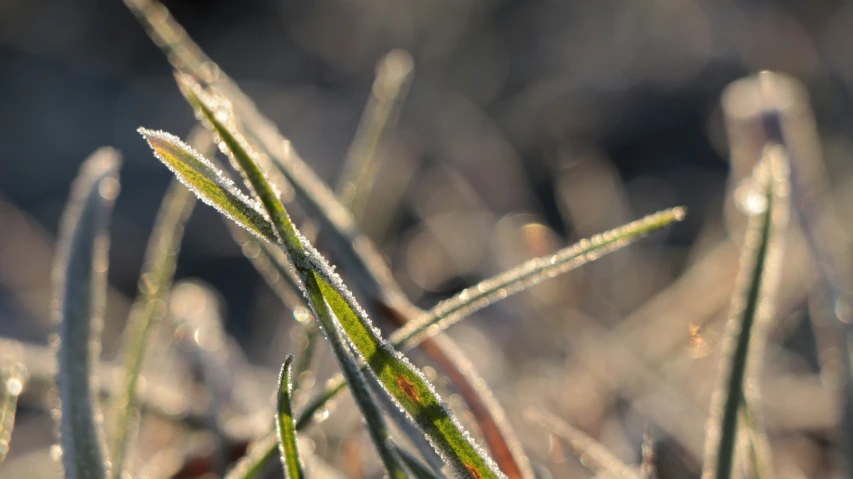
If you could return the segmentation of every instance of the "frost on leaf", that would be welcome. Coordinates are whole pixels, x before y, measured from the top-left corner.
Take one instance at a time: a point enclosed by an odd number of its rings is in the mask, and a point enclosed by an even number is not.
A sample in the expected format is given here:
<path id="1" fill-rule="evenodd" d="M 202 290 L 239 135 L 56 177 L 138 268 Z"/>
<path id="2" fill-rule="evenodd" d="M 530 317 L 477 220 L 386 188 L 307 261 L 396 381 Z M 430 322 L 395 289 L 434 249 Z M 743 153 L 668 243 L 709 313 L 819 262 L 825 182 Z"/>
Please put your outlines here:
<path id="1" fill-rule="evenodd" d="M 257 236 L 268 241 L 276 242 L 273 228 L 258 204 L 240 191 L 237 186 L 209 161 L 177 137 L 165 132 L 139 128 L 139 131 L 149 144 L 157 157 L 175 174 L 177 178 L 196 194 L 200 199 Z"/>

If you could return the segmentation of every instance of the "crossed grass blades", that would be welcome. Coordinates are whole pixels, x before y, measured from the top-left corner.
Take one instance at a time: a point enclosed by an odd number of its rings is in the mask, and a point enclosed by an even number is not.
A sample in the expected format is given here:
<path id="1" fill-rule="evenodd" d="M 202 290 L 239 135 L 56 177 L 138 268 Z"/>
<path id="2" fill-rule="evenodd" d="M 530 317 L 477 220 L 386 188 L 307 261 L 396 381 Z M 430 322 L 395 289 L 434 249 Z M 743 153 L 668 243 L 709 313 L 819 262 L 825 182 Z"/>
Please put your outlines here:
<path id="1" fill-rule="evenodd" d="M 222 150 L 242 174 L 252 195 L 247 197 L 214 164 L 172 135 L 140 129 L 159 158 L 200 198 L 261 239 L 282 249 L 299 277 L 297 283 L 333 349 L 358 402 L 388 472 L 392 477 L 436 477 L 440 474 L 397 445 L 387 434 L 382 415 L 362 374 L 372 373 L 398 405 L 414 420 L 444 459 L 461 475 L 474 478 L 503 477 L 497 466 L 460 426 L 422 374 L 393 347 L 409 348 L 492 302 L 614 250 L 647 233 L 684 217 L 681 209 L 666 211 L 580 243 L 549 258 L 540 258 L 483 283 L 438 306 L 393 335 L 390 343 L 383 340 L 335 272 L 293 225 L 278 194 L 261 169 L 259 157 L 237 129 L 228 102 L 187 75 L 178 74 L 180 87 L 204 124 L 214 132 Z M 99 319 L 103 305 L 107 219 L 118 190 L 116 155 L 106 149 L 87 161 L 76 184 L 63 223 L 60 254 L 57 259 L 57 314 L 60 320 L 60 424 L 64 466 L 68 477 L 107 477 L 110 465 L 119 465 L 111 474 L 119 475 L 126 424 L 114 433 L 116 462 L 107 461 L 94 393 L 92 369 L 97 360 Z M 730 337 L 734 338 L 724 397 L 719 433 L 712 424 L 704 477 L 730 478 L 735 456 L 738 414 L 748 415 L 750 396 L 744 389 L 748 358 L 760 356 L 749 352 L 762 343 L 758 319 L 767 312 L 773 282 L 769 267 L 776 247 L 771 235 L 784 225 L 784 208 L 780 206 L 786 187 L 785 158 L 777 151 L 769 149 L 754 175 L 765 205 L 763 211 L 753 218 L 744 253 L 745 292 L 735 299 Z M 302 477 L 294 433 L 301 423 L 295 422 L 290 398 L 292 355 L 283 366 L 279 386 L 278 441 L 287 477 Z M 175 255 L 176 231 L 191 208 L 185 195 L 169 220 L 163 237 L 174 239 L 163 255 Z M 622 477 L 634 477 L 633 472 L 599 450 L 596 454 L 607 460 L 603 468 Z M 152 270 L 168 285 L 172 266 L 154 254 Z M 141 346 L 128 363 L 127 375 L 136 376 L 144 350 Z M 128 417 L 133 400 L 132 385 L 129 396 L 116 407 Z M 333 384 L 319 402 L 326 401 L 343 386 Z M 599 447 L 585 438 L 583 442 L 589 450 Z"/>

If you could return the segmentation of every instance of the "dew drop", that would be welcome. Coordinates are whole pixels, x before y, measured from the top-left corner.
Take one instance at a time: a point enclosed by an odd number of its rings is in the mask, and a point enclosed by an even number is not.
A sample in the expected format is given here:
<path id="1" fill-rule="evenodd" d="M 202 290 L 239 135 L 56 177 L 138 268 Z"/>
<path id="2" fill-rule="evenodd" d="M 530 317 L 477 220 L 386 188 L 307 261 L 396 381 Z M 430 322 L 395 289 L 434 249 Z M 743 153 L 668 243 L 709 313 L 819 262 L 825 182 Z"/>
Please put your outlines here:
<path id="1" fill-rule="evenodd" d="M 324 421 L 328 418 L 330 414 L 328 409 L 324 409 L 318 411 L 313 414 L 313 420 L 317 423 L 323 422 Z"/>
<path id="2" fill-rule="evenodd" d="M 738 186 L 735 192 L 735 200 L 739 210 L 745 214 L 752 216 L 763 213 L 767 207 L 767 200 L 755 187 L 751 179 L 746 179 Z"/>
<path id="3" fill-rule="evenodd" d="M 18 377 L 14 377 L 7 380 L 6 385 L 6 390 L 10 395 L 15 396 L 20 395 L 23 389 L 23 383 Z"/>

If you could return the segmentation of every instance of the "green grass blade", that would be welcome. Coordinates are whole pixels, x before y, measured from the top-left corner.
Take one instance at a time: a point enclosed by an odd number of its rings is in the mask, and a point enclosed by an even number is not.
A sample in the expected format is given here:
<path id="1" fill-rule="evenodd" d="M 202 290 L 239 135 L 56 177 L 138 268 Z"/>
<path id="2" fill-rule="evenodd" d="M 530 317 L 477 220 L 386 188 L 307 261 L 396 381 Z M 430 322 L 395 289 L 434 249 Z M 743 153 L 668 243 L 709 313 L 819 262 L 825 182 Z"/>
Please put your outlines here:
<path id="1" fill-rule="evenodd" d="M 55 299 L 54 314 L 58 323 L 59 344 L 57 354 L 60 409 L 59 425 L 63 467 L 67 478 L 107 478 L 107 465 L 99 415 L 94 372 L 100 349 L 100 332 L 105 305 L 108 240 L 107 228 L 113 204 L 119 189 L 118 177 L 119 155 L 114 149 L 102 148 L 85 161 L 72 187 L 71 197 L 62 218 L 57 255 L 54 269 Z"/>
<path id="2" fill-rule="evenodd" d="M 138 294 L 132 306 L 123 338 L 123 384 L 118 395 L 111 399 L 111 420 L 112 430 L 108 439 L 113 479 L 121 478 L 127 441 L 132 425 L 132 419 L 136 412 L 136 388 L 145 355 L 147 341 L 165 312 L 165 306 L 172 283 L 184 228 L 195 204 L 195 196 L 177 180 L 173 180 L 168 189 L 159 210 L 147 248 L 143 270 L 140 277 Z M 210 136 L 204 129 L 195 129 L 191 135 L 190 142 L 203 151 L 211 149 L 212 141 Z"/>
<path id="3" fill-rule="evenodd" d="M 242 172 L 259 198 L 275 228 L 276 242 L 281 242 L 294 262 L 315 313 L 352 388 L 353 394 L 368 425 L 368 429 L 380 455 L 392 477 L 399 478 L 405 477 L 405 473 L 393 452 L 386 444 L 387 433 L 381 413 L 370 395 L 360 369 L 348 350 L 343 336 L 339 336 L 335 315 L 326 303 L 311 262 L 306 258 L 303 249 L 303 240 L 298 234 L 277 195 L 258 166 L 256 157 L 241 134 L 221 121 L 222 115 L 218 105 L 211 105 L 212 101 L 190 77 L 179 74 L 177 78 L 182 91 L 203 122 L 213 128 L 222 149 Z M 200 157 L 197 162 L 207 161 Z"/>
<path id="4" fill-rule="evenodd" d="M 389 129 L 396 123 L 400 107 L 405 98 L 411 79 L 413 68 L 413 59 L 408 52 L 401 50 L 393 50 L 384 56 L 377 64 L 376 75 L 371 94 L 342 168 L 343 172 L 337 188 L 337 196 L 342 204 L 351 211 L 354 218 L 359 219 L 363 215 L 372 185 L 379 167 L 382 144 Z"/>
<path id="5" fill-rule="evenodd" d="M 567 442 L 579 457 L 583 456 L 582 464 L 595 473 L 604 473 L 609 476 L 620 479 L 640 479 L 639 475 L 630 467 L 614 456 L 600 443 L 582 431 L 564 420 L 552 414 L 536 410 L 530 410 L 525 413 L 529 420 L 550 431 Z"/>
<path id="6" fill-rule="evenodd" d="M 300 157 L 290 143 L 278 130 L 275 125 L 261 114 L 252 102 L 225 73 L 220 70 L 191 40 L 181 26 L 171 18 L 167 9 L 158 2 L 142 0 L 125 0 L 127 5 L 145 27 L 152 39 L 163 49 L 170 61 L 179 70 L 203 77 L 206 84 L 215 86 L 227 95 L 248 135 L 273 162 L 279 173 L 292 183 L 295 191 L 303 199 L 308 214 L 318 219 L 327 235 L 328 245 L 359 288 L 359 292 L 366 298 L 371 309 L 383 311 L 407 321 L 417 316 L 418 311 L 403 294 L 376 248 L 356 227 L 356 223 L 347 209 L 340 204 L 329 189 Z M 504 466 L 523 472 L 526 460 L 523 456 L 510 458 L 514 464 L 503 462 Z M 477 422 L 495 422 L 499 413 L 483 408 Z M 514 442 L 511 437 L 502 438 L 492 435 L 490 440 L 498 440 L 505 450 Z M 526 479 L 533 476 L 521 474 L 517 476 Z M 469 404 L 473 398 L 464 397 Z M 475 388 L 467 387 L 473 393 Z"/>
<path id="7" fill-rule="evenodd" d="M 786 158 L 778 147 L 767 147 L 753 174 L 753 191 L 743 205 L 750 217 L 744 245 L 742 249 L 737 291 L 733 297 L 723 348 L 723 377 L 713 397 L 707 432 L 703 474 L 704 478 L 728 479 L 732 477 L 738 441 L 738 416 L 743 396 L 753 403 L 752 396 L 757 394 L 757 380 L 763 348 L 766 325 L 772 313 L 772 298 L 778 278 L 777 272 L 783 229 L 787 224 L 788 167 Z M 745 387 L 749 377 L 750 388 Z"/>
<path id="8" fill-rule="evenodd" d="M 15 424 L 15 420 L 18 398 L 23 390 L 26 386 L 28 378 L 28 374 L 26 369 L 22 363 L 14 362 L 7 368 L 0 372 L 0 380 L 2 380 L 2 385 L 0 385 L 0 468 L 4 461 L 9 450 L 10 443 Z"/>
<path id="9" fill-rule="evenodd" d="M 194 192 L 198 198 L 252 233 L 268 241 L 277 242 L 274 230 L 257 203 L 249 198 L 239 190 L 233 182 L 198 152 L 175 136 L 165 132 L 138 128 L 139 132 L 147 141 L 160 161 L 164 163 L 187 188 Z"/>
<path id="10" fill-rule="evenodd" d="M 427 313 L 391 334 L 391 342 L 404 350 L 413 347 L 420 341 L 416 338 L 423 334 L 432 335 L 497 301 L 524 290 L 540 282 L 569 271 L 619 249 L 646 235 L 651 232 L 683 219 L 685 212 L 684 208 L 678 207 L 659 212 L 617 228 L 580 241 L 572 246 L 563 249 L 553 255 L 532 259 L 517 267 L 481 282 L 474 286 L 464 290 L 452 298 L 438 304 Z"/>
<path id="11" fill-rule="evenodd" d="M 289 479 L 300 479 L 304 476 L 297 446 L 292 398 L 292 364 L 295 357 L 291 354 L 286 359 L 281 369 L 279 378 L 276 423 L 280 450 L 285 476 Z"/>
<path id="12" fill-rule="evenodd" d="M 201 118 L 213 127 L 220 140 L 220 145 L 234 162 L 243 169 L 246 177 L 258 195 L 302 280 L 317 317 L 339 360 L 350 385 L 363 389 L 353 393 L 368 421 L 379 408 L 369 399 L 369 392 L 364 382 L 358 380 L 359 369 L 356 363 L 349 364 L 349 358 L 335 340 L 335 325 L 339 324 L 345 336 L 391 394 L 422 428 L 433 444 L 464 476 L 486 478 L 502 476 L 490 458 L 472 442 L 459 424 L 440 400 L 421 372 L 386 343 L 375 330 L 366 314 L 325 259 L 299 235 L 282 205 L 257 165 L 256 156 L 239 133 L 222 120 L 228 114 L 221 114 L 220 106 L 188 76 L 179 74 L 178 80 L 182 90 Z M 393 452 L 387 451 L 387 443 L 378 440 L 382 432 L 377 422 L 377 430 L 371 430 L 376 446 L 387 467 L 393 460 Z"/>

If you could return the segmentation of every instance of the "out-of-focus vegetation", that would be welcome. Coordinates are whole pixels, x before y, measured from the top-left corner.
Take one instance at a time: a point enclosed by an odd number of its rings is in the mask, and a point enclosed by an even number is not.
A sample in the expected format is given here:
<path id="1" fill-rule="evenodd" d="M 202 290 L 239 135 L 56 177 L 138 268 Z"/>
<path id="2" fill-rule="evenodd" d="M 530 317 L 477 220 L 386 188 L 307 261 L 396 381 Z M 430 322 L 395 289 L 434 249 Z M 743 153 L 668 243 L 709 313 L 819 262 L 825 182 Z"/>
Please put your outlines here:
<path id="1" fill-rule="evenodd" d="M 156 3 L 91 1 L 63 3 L 11 1 L 0 6 L 0 103 L 4 110 L 0 195 L 0 477 L 119 477 L 123 470 L 145 477 L 278 477 L 284 470 L 310 477 L 435 477 L 455 471 L 477 478 L 501 472 L 510 477 L 853 477 L 853 377 L 849 350 L 851 182 L 853 146 L 853 58 L 845 48 L 853 38 L 853 7 L 839 2 L 650 2 L 448 1 L 426 2 L 167 2 L 190 39 Z M 139 124 L 183 134 L 196 124 L 172 77 L 171 66 L 190 74 L 178 82 L 231 161 L 231 170 L 217 163 L 202 130 L 188 140 L 208 161 L 199 159 L 176 137 L 145 132 L 161 159 L 208 202 L 216 203 L 259 238 L 220 220 L 212 208 L 192 208 L 193 199 L 174 180 L 159 211 L 170 178 L 135 133 Z M 81 159 L 104 143 L 122 150 L 121 180 L 91 172 L 99 157 L 87 161 L 60 232 L 59 220 Z M 685 221 L 651 232 L 684 215 L 678 208 L 613 231 L 632 220 L 677 205 L 687 206 Z M 108 265 L 101 214 L 114 199 Z M 254 164 L 274 188 L 262 204 L 251 199 L 266 192 Z M 337 265 L 344 287 L 308 244 Z M 358 407 L 336 373 L 343 364 Z M 391 343 L 406 353 L 414 366 L 385 349 Z M 216 172 L 251 179 L 233 186 Z M 453 413 L 436 406 L 440 395 Z"/>

